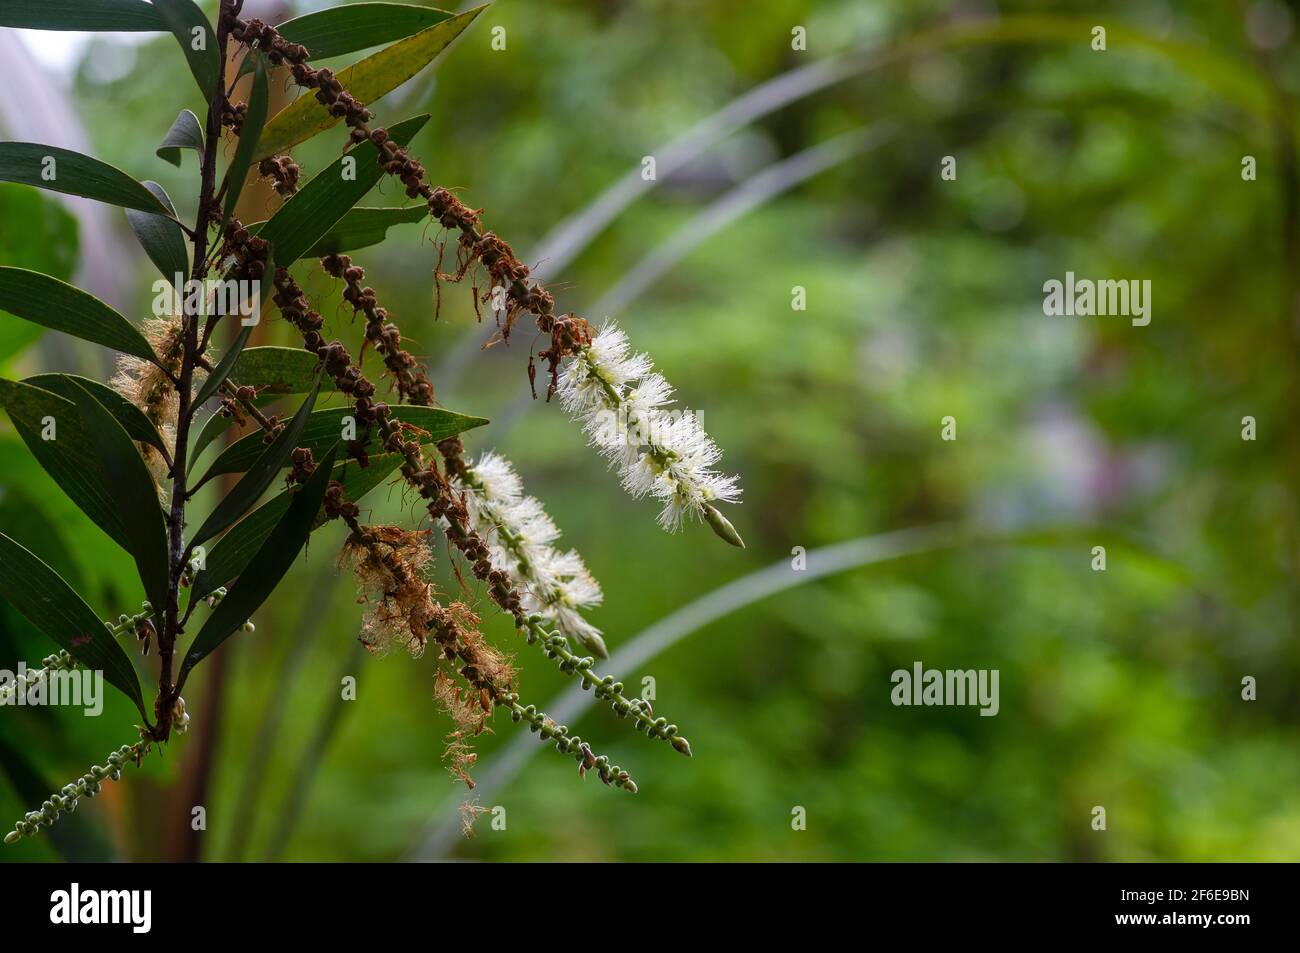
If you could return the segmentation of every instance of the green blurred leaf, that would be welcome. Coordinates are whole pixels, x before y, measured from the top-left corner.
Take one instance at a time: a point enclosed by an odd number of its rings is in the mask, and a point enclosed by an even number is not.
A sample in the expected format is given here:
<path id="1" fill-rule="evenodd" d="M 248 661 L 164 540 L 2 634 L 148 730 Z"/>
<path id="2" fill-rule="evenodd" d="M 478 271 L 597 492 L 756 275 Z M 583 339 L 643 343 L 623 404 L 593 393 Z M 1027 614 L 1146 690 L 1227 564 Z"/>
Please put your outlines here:
<path id="1" fill-rule="evenodd" d="M 0 262 L 68 280 L 76 265 L 78 221 L 54 198 L 41 190 L 18 184 L 0 183 L 0 221 L 23 223 L 23 228 L 0 228 Z M 0 320 L 0 365 L 40 338 L 45 331 L 43 327 L 27 321 Z"/>
<path id="2" fill-rule="evenodd" d="M 171 213 L 171 217 L 127 208 L 125 213 L 132 230 L 147 255 L 167 281 L 174 286 L 183 284 L 189 270 L 189 260 L 184 233 L 175 218 L 174 206 L 162 186 L 152 181 L 146 181 L 142 184 L 163 203 Z M 175 279 L 181 275 L 180 283 Z"/>
<path id="3" fill-rule="evenodd" d="M 203 598 L 220 586 L 240 575 L 264 540 L 268 537 L 288 508 L 294 496 L 294 491 L 285 490 L 251 512 L 220 539 L 207 554 L 205 569 L 201 570 L 192 584 L 192 599 Z M 372 458 L 368 467 L 362 468 L 356 461 L 346 460 L 335 465 L 332 479 L 342 483 L 347 499 L 358 502 L 396 470 L 403 460 L 402 455 L 394 453 Z M 318 513 L 313 523 L 313 531 L 325 523 L 323 511 Z"/>
<path id="4" fill-rule="evenodd" d="M 439 23 L 380 51 L 337 74 L 338 81 L 363 104 L 369 105 L 419 72 L 472 22 L 485 7 L 481 6 Z M 287 151 L 293 146 L 335 125 L 341 118 L 334 115 L 312 95 L 302 95 L 292 104 L 277 114 L 267 126 L 255 159 L 259 159 Z"/>
<path id="5" fill-rule="evenodd" d="M 138 680 L 131 662 L 105 624 L 75 591 L 52 569 L 28 550 L 0 532 L 0 594 L 34 625 L 89 669 L 102 671 L 106 679 L 130 698 L 144 715 L 144 708 Z"/>
<path id="6" fill-rule="evenodd" d="M 219 363 L 207 377 L 193 401 L 193 406 L 198 407 L 215 394 L 220 386 L 229 376 L 231 370 L 245 346 L 253 328 L 249 325 L 244 327 L 235 341 Z"/>
<path id="7" fill-rule="evenodd" d="M 191 149 L 201 157 L 204 150 L 203 130 L 198 117 L 190 109 L 182 109 L 156 150 L 157 155 L 174 166 L 181 167 L 181 149 Z"/>
<path id="8" fill-rule="evenodd" d="M 379 244 L 385 240 L 389 228 L 399 224 L 414 223 L 430 220 L 429 206 L 421 204 L 403 208 L 352 208 L 307 252 L 306 257 L 319 257 L 351 251 Z"/>
<path id="9" fill-rule="evenodd" d="M 276 246 L 278 266 L 287 267 L 304 254 L 353 208 L 384 175 L 377 148 L 368 141 L 356 147 L 316 175 L 292 197 L 262 226 L 249 229 Z M 396 123 L 389 131 L 392 139 L 405 147 L 430 118 L 425 114 Z M 354 178 L 345 179 L 342 174 L 343 164 L 350 159 L 355 160 Z"/>
<path id="10" fill-rule="evenodd" d="M 8 413 L 17 431 L 37 461 L 74 504 L 124 549 L 130 550 L 129 540 L 115 501 L 96 458 L 90 452 L 90 440 L 75 403 L 41 388 L 0 378 L 0 403 Z M 55 439 L 43 440 L 42 433 L 47 418 L 52 419 L 55 427 Z"/>
<path id="11" fill-rule="evenodd" d="M 215 649 L 256 612 L 274 590 L 304 546 L 332 475 L 337 446 L 337 441 L 325 455 L 310 479 L 295 495 L 285 514 L 249 562 L 236 583 L 209 616 L 184 658 L 180 678 L 182 684 L 192 668 Z"/>
<path id="12" fill-rule="evenodd" d="M 88 390 L 114 417 L 132 439 L 165 450 L 165 443 L 152 422 L 142 411 L 111 388 L 97 381 L 77 375 L 58 373 L 45 373 L 24 378 L 22 383 L 49 391 L 67 400 L 72 401 L 78 387 Z"/>
<path id="13" fill-rule="evenodd" d="M 487 419 L 463 415 L 438 408 L 402 405 L 391 407 L 393 417 L 427 432 L 428 436 L 415 435 L 423 442 L 435 442 L 488 423 Z M 354 414 L 351 408 L 341 407 L 315 411 L 307 421 L 296 446 L 307 448 L 318 454 L 341 439 L 344 417 Z M 262 438 L 261 433 L 252 433 L 243 437 L 224 450 L 214 463 L 205 478 L 225 473 L 246 471 L 261 456 Z M 377 431 L 371 434 L 367 452 L 379 452 L 381 441 Z"/>
<path id="14" fill-rule="evenodd" d="M 224 209 L 224 219 L 229 221 L 247 178 L 259 140 L 262 136 L 269 105 L 269 96 L 265 60 L 260 56 L 255 56 L 254 77 L 234 157 L 227 171 L 227 190 Z"/>
<path id="15" fill-rule="evenodd" d="M 182 49 L 205 102 L 211 101 L 217 88 L 220 70 L 220 56 L 215 35 L 207 18 L 199 7 L 191 0 L 152 0 L 159 17 L 176 38 Z"/>
<path id="16" fill-rule="evenodd" d="M 334 7 L 295 18 L 278 25 L 277 29 L 286 40 L 307 46 L 312 59 L 321 59 L 356 51 L 402 39 L 452 17 L 452 12 L 432 8 L 396 3 L 365 2 Z"/>
<path id="17" fill-rule="evenodd" d="M 5 0 L 0 5 L 0 26 L 42 30 L 79 31 L 153 32 L 166 29 L 155 6 L 140 0 Z"/>
<path id="18" fill-rule="evenodd" d="M 138 330 L 120 314 L 93 296 L 71 285 L 47 275 L 25 269 L 0 266 L 0 309 L 23 319 L 157 363 L 157 359 L 148 343 Z"/>
<path id="19" fill-rule="evenodd" d="M 0 142 L 0 181 L 17 182 L 53 191 L 80 196 L 117 206 L 168 215 L 168 209 L 142 184 L 120 170 L 101 161 L 76 152 L 40 143 L 20 142 Z"/>
<path id="20" fill-rule="evenodd" d="M 128 550 L 134 558 L 145 592 L 158 613 L 166 607 L 169 567 L 166 527 L 153 477 L 130 437 L 109 411 L 87 389 L 79 388 L 75 401 L 106 486 L 118 509 L 128 542 Z"/>
<path id="21" fill-rule="evenodd" d="M 299 438 L 312 412 L 319 388 L 315 388 L 286 427 L 282 429 L 269 446 L 262 444 L 262 434 L 250 434 L 265 448 L 251 465 L 243 478 L 218 504 L 193 537 L 191 544 L 200 544 L 213 537 L 233 523 L 253 507 L 283 467 L 289 463 L 293 450 L 300 445 Z M 210 470 L 201 483 L 214 475 Z"/>

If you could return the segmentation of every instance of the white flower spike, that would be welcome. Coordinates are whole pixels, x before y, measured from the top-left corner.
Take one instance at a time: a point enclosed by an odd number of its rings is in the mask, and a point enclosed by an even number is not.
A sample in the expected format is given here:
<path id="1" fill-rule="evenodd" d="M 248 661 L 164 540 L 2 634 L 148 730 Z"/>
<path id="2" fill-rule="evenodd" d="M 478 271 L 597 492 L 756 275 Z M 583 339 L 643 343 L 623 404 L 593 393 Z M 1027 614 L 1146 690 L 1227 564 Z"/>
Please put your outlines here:
<path id="1" fill-rule="evenodd" d="M 454 482 L 463 493 L 472 526 L 488 543 L 493 567 L 506 572 L 521 593 L 524 610 L 546 617 L 563 635 L 572 638 L 601 658 L 609 656 L 600 631 L 584 619 L 579 610 L 597 605 L 602 601 L 602 590 L 576 551 L 561 552 L 552 545 L 561 533 L 536 498 L 523 495 L 521 481 L 510 463 L 498 454 L 486 452 L 477 463 L 467 467 L 465 477 Z"/>
<path id="2" fill-rule="evenodd" d="M 731 523 L 715 508 L 715 502 L 737 503 L 741 493 L 736 476 L 722 474 L 713 468 L 723 454 L 691 411 L 666 409 L 672 402 L 673 388 L 654 368 L 648 355 L 632 352 L 625 333 L 609 323 L 563 367 L 558 390 L 565 408 L 582 423 L 590 441 L 618 470 L 624 487 L 635 499 L 650 495 L 664 504 L 657 520 L 668 532 L 676 531 L 686 519 L 704 519 L 720 538 L 743 549 L 745 544 Z"/>

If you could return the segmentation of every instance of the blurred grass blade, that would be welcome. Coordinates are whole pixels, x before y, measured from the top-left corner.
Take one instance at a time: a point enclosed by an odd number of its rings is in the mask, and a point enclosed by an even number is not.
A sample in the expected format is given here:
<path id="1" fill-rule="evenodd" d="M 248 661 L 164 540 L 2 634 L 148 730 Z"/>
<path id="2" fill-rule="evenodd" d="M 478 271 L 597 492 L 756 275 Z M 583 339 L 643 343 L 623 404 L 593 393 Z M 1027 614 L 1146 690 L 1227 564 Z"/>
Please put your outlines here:
<path id="1" fill-rule="evenodd" d="M 363 2 L 322 10 L 292 19 L 278 25 L 276 30 L 287 40 L 307 46 L 312 59 L 322 59 L 392 42 L 412 35 L 452 17 L 453 13 L 433 8 L 399 3 Z"/>
<path id="2" fill-rule="evenodd" d="M 71 285 L 45 274 L 25 269 L 0 266 L 0 310 L 43 326 L 144 359 L 156 364 L 158 360 L 145 338 L 127 319 L 95 297 Z"/>
<path id="3" fill-rule="evenodd" d="M 78 387 L 88 390 L 114 417 L 133 440 L 161 449 L 166 449 L 166 445 L 154 424 L 142 411 L 111 388 L 97 381 L 76 375 L 59 373 L 47 373 L 24 378 L 22 383 L 49 391 L 71 402 Z"/>
<path id="4" fill-rule="evenodd" d="M 147 255 L 170 285 L 176 286 L 178 274 L 182 285 L 189 272 L 189 261 L 185 237 L 175 217 L 174 206 L 162 186 L 152 181 L 144 181 L 143 185 L 163 203 L 171 213 L 171 217 L 127 208 L 125 213 L 132 230 Z"/>
<path id="5" fill-rule="evenodd" d="M 208 655 L 256 612 L 274 590 L 304 546 L 332 475 L 333 464 L 337 451 L 337 441 L 328 451 L 307 483 L 298 490 L 284 515 L 241 573 L 237 582 L 209 616 L 184 658 L 179 679 L 182 684 L 192 668 Z"/>
<path id="6" fill-rule="evenodd" d="M 254 327 L 250 325 L 244 327 L 235 341 L 219 363 L 207 377 L 193 400 L 193 407 L 199 407 L 217 392 L 222 383 L 228 378 L 233 367 L 244 348 Z"/>
<path id="7" fill-rule="evenodd" d="M 363 104 L 369 105 L 419 72 L 472 22 L 485 7 L 481 6 L 446 20 L 393 44 L 337 74 L 338 82 Z M 342 117 L 335 116 L 311 94 L 304 94 L 278 114 L 268 125 L 255 158 L 259 159 L 285 151 L 338 123 Z"/>
<path id="8" fill-rule="evenodd" d="M 262 443 L 262 433 L 251 435 L 265 448 L 251 465 L 243 478 L 218 504 L 193 537 L 192 544 L 200 544 L 213 537 L 229 526 L 255 505 L 257 501 L 274 480 L 282 468 L 286 466 L 294 449 L 301 445 L 299 441 L 305 424 L 311 415 L 319 389 L 317 386 L 311 393 L 287 426 L 282 429 L 269 446 Z M 201 484 L 214 474 L 210 471 Z"/>
<path id="9" fill-rule="evenodd" d="M 217 88 L 220 70 L 220 56 L 215 35 L 207 18 L 199 7 L 191 0 L 152 0 L 159 17 L 174 35 L 179 43 L 205 102 L 211 101 Z"/>
<path id="10" fill-rule="evenodd" d="M 353 251 L 382 243 L 387 236 L 388 229 L 396 225 L 421 222 L 431 219 L 427 205 L 420 204 L 404 208 L 352 208 L 321 237 L 305 256 L 315 258 Z"/>
<path id="11" fill-rule="evenodd" d="M 96 460 L 90 453 L 89 437 L 74 402 L 41 388 L 0 378 L 0 404 L 4 407 L 20 436 L 38 462 L 70 500 L 123 549 L 130 550 L 129 540 L 116 503 Z M 53 439 L 43 439 L 43 433 L 53 433 Z"/>
<path id="12" fill-rule="evenodd" d="M 250 231 L 273 243 L 277 250 L 277 266 L 288 267 L 310 249 L 364 197 L 383 176 L 379 150 L 368 141 L 357 146 L 315 176 L 294 195 L 264 225 L 250 227 Z M 430 118 L 426 113 L 400 122 L 389 128 L 390 137 L 401 146 L 406 146 Z M 353 161 L 355 165 L 351 179 L 343 176 L 344 163 Z"/>
<path id="13" fill-rule="evenodd" d="M 156 150 L 157 155 L 174 166 L 181 167 L 181 149 L 192 149 L 201 159 L 204 149 L 203 131 L 197 116 L 190 109 L 182 109 Z"/>
<path id="14" fill-rule="evenodd" d="M 130 698 L 143 715 L 144 709 L 138 678 L 130 660 L 105 624 L 75 591 L 50 567 L 28 550 L 0 532 L 0 596 L 10 603 L 32 624 L 91 671 L 102 671 L 106 679 Z"/>
<path id="15" fill-rule="evenodd" d="M 292 502 L 294 492 L 285 490 L 254 510 L 234 526 L 208 552 L 205 567 L 196 577 L 192 585 L 192 599 L 203 598 L 215 589 L 241 574 L 260 546 L 273 530 Z M 346 460 L 335 465 L 333 479 L 342 483 L 347 499 L 356 502 L 386 479 L 401 464 L 403 457 L 396 453 L 370 459 L 369 467 L 363 468 L 353 460 Z M 313 530 L 324 524 L 323 514 L 319 513 L 313 523 Z"/>
<path id="16" fill-rule="evenodd" d="M 269 95 L 265 59 L 255 54 L 254 78 L 247 102 L 247 108 L 241 128 L 235 155 L 227 171 L 227 190 L 224 208 L 224 221 L 230 220 L 249 173 L 263 128 L 269 107 Z"/>
<path id="17" fill-rule="evenodd" d="M 169 567 L 166 527 L 154 479 L 132 440 L 114 417 L 88 390 L 78 387 L 74 400 L 85 428 L 89 443 L 104 478 L 105 488 L 112 497 L 120 515 L 128 543 L 128 550 L 134 558 L 146 595 L 158 612 L 163 612 L 167 602 Z"/>
<path id="18" fill-rule="evenodd" d="M 414 436 L 423 443 L 438 441 L 489 422 L 485 419 L 459 414 L 439 408 L 416 406 L 392 406 L 392 416 L 401 422 L 411 424 L 428 434 Z M 311 414 L 296 445 L 307 448 L 318 454 L 341 439 L 344 417 L 353 415 L 352 408 L 340 407 L 317 411 Z M 262 433 L 254 432 L 241 438 L 222 452 L 205 476 L 205 480 L 219 474 L 245 471 L 261 457 Z M 367 447 L 368 452 L 377 453 L 381 451 L 381 439 L 376 428 L 371 434 Z"/>
<path id="19" fill-rule="evenodd" d="M 120 170 L 99 160 L 73 151 L 39 143 L 5 141 L 0 143 L 0 181 L 15 182 L 66 194 L 76 195 L 117 206 L 168 215 L 168 209 L 142 184 Z"/>
<path id="20" fill-rule="evenodd" d="M 141 0 L 3 0 L 0 4 L 0 26 L 41 30 L 71 31 L 157 32 L 166 29 L 155 6 Z"/>

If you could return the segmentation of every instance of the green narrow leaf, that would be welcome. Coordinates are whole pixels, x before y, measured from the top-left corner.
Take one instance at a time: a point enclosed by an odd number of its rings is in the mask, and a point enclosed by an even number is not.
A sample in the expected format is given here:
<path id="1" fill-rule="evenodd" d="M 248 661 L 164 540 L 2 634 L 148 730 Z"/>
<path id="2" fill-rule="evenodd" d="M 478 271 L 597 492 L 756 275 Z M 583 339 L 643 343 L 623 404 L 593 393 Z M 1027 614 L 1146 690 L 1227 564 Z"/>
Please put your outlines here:
<path id="1" fill-rule="evenodd" d="M 465 431 L 489 423 L 487 419 L 463 415 L 438 408 L 402 405 L 391 407 L 393 416 L 426 432 L 428 436 L 417 435 L 422 442 L 435 442 Z M 316 411 L 308 418 L 296 446 L 309 448 L 317 455 L 341 439 L 344 417 L 354 414 L 351 408 L 341 407 Z M 257 461 L 262 452 L 262 434 L 253 433 L 243 437 L 225 449 L 212 465 L 205 479 L 224 473 L 245 471 Z M 381 440 L 376 427 L 368 445 L 368 452 L 380 453 Z"/>
<path id="2" fill-rule="evenodd" d="M 143 185 L 163 203 L 171 213 L 171 217 L 130 209 L 125 211 L 130 227 L 149 258 L 168 282 L 177 287 L 182 286 L 189 271 L 189 261 L 184 233 L 175 218 L 174 206 L 162 186 L 152 181 L 144 181 Z"/>
<path id="3" fill-rule="evenodd" d="M 321 461 L 310 479 L 295 495 L 285 514 L 249 562 L 236 583 L 209 616 L 184 658 L 180 679 L 182 683 L 191 669 L 217 647 L 256 612 L 274 590 L 304 546 L 322 502 L 330 479 L 337 448 L 336 442 Z"/>
<path id="4" fill-rule="evenodd" d="M 129 540 L 115 501 L 98 462 L 92 455 L 90 440 L 75 403 L 45 389 L 0 378 L 0 405 L 4 406 L 20 436 L 38 462 L 71 501 L 123 549 L 130 551 Z"/>
<path id="5" fill-rule="evenodd" d="M 384 175 L 377 148 L 368 141 L 357 146 L 316 175 L 283 205 L 256 233 L 274 244 L 278 251 L 277 264 L 288 267 L 305 253 L 359 202 Z M 390 135 L 399 145 L 406 146 L 430 118 L 425 114 L 399 122 L 390 128 Z M 349 159 L 355 160 L 354 177 L 346 180 L 342 174 L 343 164 Z"/>
<path id="6" fill-rule="evenodd" d="M 201 158 L 204 151 L 203 131 L 199 120 L 195 113 L 188 109 L 182 109 L 156 150 L 158 156 L 176 167 L 181 167 L 181 149 L 192 149 Z"/>
<path id="7" fill-rule="evenodd" d="M 235 341 L 219 363 L 208 376 L 193 401 L 193 406 L 198 407 L 216 393 L 220 386 L 229 376 L 230 372 L 247 342 L 253 328 L 249 325 L 244 327 Z"/>
<path id="8" fill-rule="evenodd" d="M 129 544 L 128 549 L 134 559 L 146 594 L 158 613 L 166 607 L 169 567 L 166 526 L 160 506 L 154 479 L 129 436 L 112 415 L 85 389 L 79 388 L 76 404 L 109 491 L 118 507 Z"/>
<path id="9" fill-rule="evenodd" d="M 259 394 L 252 402 L 257 406 L 262 407 L 285 395 L 309 393 L 316 382 L 319 362 L 315 355 L 302 348 L 267 347 L 245 348 L 228 378 L 237 385 L 255 387 Z M 193 444 L 188 467 L 193 468 L 202 453 L 216 438 L 233 424 L 233 419 L 216 412 L 205 422 Z M 322 387 L 333 388 L 333 380 L 322 380 Z"/>
<path id="10" fill-rule="evenodd" d="M 262 56 L 255 56 L 254 77 L 235 155 L 227 172 L 227 190 L 224 212 L 224 221 L 229 220 L 244 186 L 262 133 L 268 110 L 269 96 L 265 62 Z"/>
<path id="11" fill-rule="evenodd" d="M 110 412 L 133 440 L 153 446 L 161 450 L 167 447 L 152 421 L 137 407 L 110 387 L 91 379 L 76 375 L 60 373 L 46 373 L 25 378 L 22 383 L 43 389 L 70 401 L 74 399 L 77 386 L 86 389 Z"/>
<path id="12" fill-rule="evenodd" d="M 353 251 L 382 243 L 386 239 L 389 228 L 400 224 L 415 223 L 430 220 L 430 213 L 427 205 L 420 204 L 404 208 L 351 208 L 303 257 L 319 257 Z"/>
<path id="13" fill-rule="evenodd" d="M 393 44 L 337 74 L 338 81 L 362 103 L 369 105 L 419 72 L 468 27 L 485 7 L 481 6 L 446 20 Z M 338 123 L 341 117 L 334 116 L 312 95 L 304 94 L 274 117 L 267 126 L 255 158 L 259 159 L 282 152 Z"/>
<path id="14" fill-rule="evenodd" d="M 221 532 L 255 505 L 257 501 L 274 480 L 281 469 L 289 463 L 293 450 L 300 445 L 299 440 L 305 424 L 311 415 L 319 388 L 315 388 L 289 423 L 251 465 L 243 478 L 218 504 L 193 537 L 191 544 L 200 544 Z M 262 439 L 262 434 L 254 434 L 259 443 Z M 211 470 L 201 483 L 212 475 Z"/>
<path id="15" fill-rule="evenodd" d="M 16 182 L 62 193 L 76 195 L 117 206 L 168 215 L 168 210 L 145 186 L 120 170 L 101 161 L 73 151 L 39 143 L 0 141 L 0 181 Z"/>
<path id="16" fill-rule="evenodd" d="M 150 346 L 143 336 L 127 319 L 95 297 L 71 285 L 39 272 L 0 266 L 0 309 L 17 317 L 159 364 Z"/>
<path id="17" fill-rule="evenodd" d="M 215 589 L 240 575 L 261 545 L 274 529 L 294 498 L 294 492 L 287 490 L 273 497 L 236 524 L 207 553 L 205 568 L 198 573 L 192 585 L 192 599 L 204 598 Z M 332 479 L 341 483 L 348 499 L 356 503 L 391 475 L 403 461 L 402 455 L 394 453 L 371 459 L 369 467 L 363 468 L 354 461 L 346 460 L 335 465 Z M 325 523 L 323 511 L 318 513 L 313 524 L 313 531 Z"/>
<path id="18" fill-rule="evenodd" d="M 220 57 L 215 35 L 206 16 L 192 0 L 152 0 L 159 17 L 176 38 L 180 45 L 206 103 L 212 100 L 219 81 Z"/>
<path id="19" fill-rule="evenodd" d="M 77 31 L 154 32 L 166 29 L 154 6 L 142 0 L 3 0 L 0 4 L 0 26 L 42 30 Z"/>
<path id="20" fill-rule="evenodd" d="M 0 595 L 35 626 L 89 669 L 102 671 L 106 679 L 130 698 L 144 715 L 144 708 L 138 678 L 128 657 L 104 623 L 75 591 L 53 570 L 36 556 L 4 534 L 0 532 Z"/>
<path id="21" fill-rule="evenodd" d="M 287 40 L 307 46 L 312 59 L 322 59 L 392 42 L 412 35 L 452 17 L 452 12 L 409 4 L 374 2 L 365 2 L 330 8 L 295 18 L 278 25 L 276 30 Z"/>

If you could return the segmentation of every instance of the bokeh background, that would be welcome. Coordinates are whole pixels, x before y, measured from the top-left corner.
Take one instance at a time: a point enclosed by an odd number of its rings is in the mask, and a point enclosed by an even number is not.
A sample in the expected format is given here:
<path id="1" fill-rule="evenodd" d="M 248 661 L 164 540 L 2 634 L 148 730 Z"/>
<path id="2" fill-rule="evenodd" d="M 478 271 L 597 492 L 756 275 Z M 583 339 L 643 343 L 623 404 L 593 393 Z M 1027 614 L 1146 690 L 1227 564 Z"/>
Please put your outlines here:
<path id="1" fill-rule="evenodd" d="M 1300 171 L 1296 158 L 1296 9 L 1277 0 L 1058 2 L 496 0 L 436 66 L 376 104 L 381 121 L 433 114 L 413 147 L 435 183 L 456 187 L 579 314 L 616 317 L 702 416 L 746 488 L 733 516 L 749 547 L 732 551 L 699 526 L 672 537 L 655 527 L 653 504 L 630 501 L 558 406 L 528 400 L 528 332 L 485 352 L 467 286 L 447 287 L 435 322 L 432 232 L 411 224 L 355 257 L 429 365 L 443 406 L 493 418 L 466 443 L 509 455 L 604 586 L 607 603 L 592 614 L 634 684 L 653 676 L 657 710 L 680 724 L 696 750 L 692 761 L 634 734 L 603 708 L 569 722 L 638 778 L 638 796 L 606 789 L 499 716 L 479 745 L 480 806 L 505 808 L 506 826 L 461 836 L 457 810 L 467 797 L 440 760 L 449 723 L 432 700 L 433 659 L 367 658 L 355 642 L 361 614 L 352 580 L 334 568 L 341 526 L 320 532 L 248 637 L 231 639 L 190 684 L 191 732 L 44 836 L 0 851 L 4 861 L 67 858 L 357 860 L 1294 860 L 1300 853 L 1298 586 Z M 168 189 L 187 215 L 193 212 L 193 156 L 179 172 L 153 155 L 178 109 L 201 107 L 171 36 L 31 34 L 0 30 L 0 135 L 81 148 Z M 146 316 L 153 274 L 120 213 L 0 183 L 0 260 L 73 279 L 131 315 Z M 5 421 L 0 421 L 0 526 L 62 570 L 107 617 L 139 602 L 132 563 L 53 487 Z M 0 713 L 0 823 L 14 819 L 132 735 L 129 704 L 111 697 L 103 717 L 14 707 Z M 889 674 L 918 660 L 930 667 L 999 669 L 1001 712 L 892 706 Z M 1042 282 L 1065 274 L 1152 281 L 1152 322 L 1043 316 Z M 0 371 L 11 378 L 50 369 L 106 376 L 109 355 L 6 320 L 0 327 Z M 471 589 L 492 639 L 515 653 L 526 700 L 552 708 L 567 682 Z M 0 666 L 37 661 L 50 645 L 0 604 Z M 345 135 L 336 129 L 296 152 L 308 175 L 336 156 Z M 331 282 L 312 276 L 336 331 L 361 339 Z M 396 489 L 368 496 L 374 519 L 416 519 Z M 324 4 L 248 2 L 274 21 Z M 440 538 L 434 574 L 446 592 L 459 588 Z M 283 327 L 268 321 L 258 343 L 291 343 Z M 339 701 L 342 676 L 357 677 L 357 701 Z M 392 183 L 364 204 L 400 204 Z M 642 157 L 656 156 L 657 181 L 641 182 Z M 192 806 L 206 807 L 207 830 L 190 831 Z M 1107 27 L 1107 51 L 1091 49 L 1093 25 Z M 1243 677 L 1258 679 L 1258 700 L 1241 699 Z M 944 416 L 957 418 L 957 440 L 940 439 Z M 506 27 L 507 50 L 491 49 L 492 27 Z M 791 49 L 793 27 L 806 28 L 807 51 Z M 1091 829 L 1096 805 L 1107 808 L 1107 831 Z M 956 181 L 939 177 L 947 155 L 957 158 Z M 1242 157 L 1256 158 L 1258 179 L 1243 180 Z M 1256 418 L 1257 439 L 1242 440 L 1242 417 Z"/>

